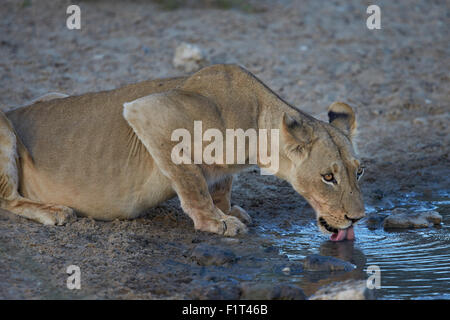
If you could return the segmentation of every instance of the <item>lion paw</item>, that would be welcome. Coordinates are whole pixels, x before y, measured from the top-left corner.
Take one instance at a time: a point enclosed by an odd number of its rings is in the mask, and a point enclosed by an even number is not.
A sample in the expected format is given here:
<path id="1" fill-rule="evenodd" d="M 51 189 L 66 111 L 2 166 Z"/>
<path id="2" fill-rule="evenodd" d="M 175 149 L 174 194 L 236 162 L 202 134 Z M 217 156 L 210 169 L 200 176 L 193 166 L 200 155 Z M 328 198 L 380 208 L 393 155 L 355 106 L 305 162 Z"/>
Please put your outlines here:
<path id="1" fill-rule="evenodd" d="M 245 224 L 242 223 L 238 218 L 231 216 L 222 214 L 222 218 L 204 218 L 201 220 L 196 220 L 195 229 L 203 231 L 210 232 L 226 236 L 234 236 L 247 233 L 248 230 Z"/>
<path id="2" fill-rule="evenodd" d="M 45 225 L 63 225 L 76 218 L 74 210 L 68 207 L 57 205 L 53 205 L 55 206 L 50 206 L 39 210 L 39 215 L 36 220 L 40 222 Z"/>
<path id="3" fill-rule="evenodd" d="M 243 223 L 237 218 L 233 216 L 228 216 L 224 218 L 221 221 L 223 225 L 222 234 L 226 236 L 230 236 L 232 237 L 240 234 L 244 234 L 248 232 L 248 230 L 245 224 Z"/>
<path id="4" fill-rule="evenodd" d="M 241 221 L 247 225 L 249 225 L 252 223 L 252 219 L 248 213 L 242 208 L 236 205 L 234 205 L 231 209 L 228 215 L 233 216 L 237 218 Z"/>

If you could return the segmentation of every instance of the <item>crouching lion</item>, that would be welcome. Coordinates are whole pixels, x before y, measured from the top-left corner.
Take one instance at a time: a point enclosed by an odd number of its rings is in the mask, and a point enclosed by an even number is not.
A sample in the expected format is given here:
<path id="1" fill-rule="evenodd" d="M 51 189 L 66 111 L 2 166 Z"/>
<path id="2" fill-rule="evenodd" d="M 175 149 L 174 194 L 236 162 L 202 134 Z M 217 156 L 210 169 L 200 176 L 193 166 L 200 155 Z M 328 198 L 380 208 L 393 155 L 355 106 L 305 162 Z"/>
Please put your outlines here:
<path id="1" fill-rule="evenodd" d="M 331 233 L 332 240 L 354 239 L 353 224 L 364 216 L 364 207 L 358 180 L 363 170 L 352 145 L 352 135 L 356 127 L 354 111 L 345 103 L 333 103 L 328 110 L 329 123 L 322 122 L 289 105 L 249 72 L 237 65 L 215 65 L 203 69 L 188 77 L 146 81 L 114 90 L 69 97 L 61 94 L 50 94 L 29 105 L 0 114 L 0 207 L 20 216 L 46 224 L 64 224 L 74 213 L 102 220 L 135 218 L 145 210 L 177 195 L 184 211 L 193 220 L 195 229 L 230 236 L 246 232 L 251 218 L 241 207 L 229 205 L 233 175 L 250 164 L 237 164 L 173 163 L 170 152 L 177 143 L 170 138 L 174 130 L 183 127 L 192 133 L 194 121 L 201 120 L 204 129 L 215 128 L 224 133 L 227 128 L 246 130 L 250 129 L 279 129 L 279 166 L 274 175 L 289 182 L 315 209 L 319 228 L 326 233 Z"/>

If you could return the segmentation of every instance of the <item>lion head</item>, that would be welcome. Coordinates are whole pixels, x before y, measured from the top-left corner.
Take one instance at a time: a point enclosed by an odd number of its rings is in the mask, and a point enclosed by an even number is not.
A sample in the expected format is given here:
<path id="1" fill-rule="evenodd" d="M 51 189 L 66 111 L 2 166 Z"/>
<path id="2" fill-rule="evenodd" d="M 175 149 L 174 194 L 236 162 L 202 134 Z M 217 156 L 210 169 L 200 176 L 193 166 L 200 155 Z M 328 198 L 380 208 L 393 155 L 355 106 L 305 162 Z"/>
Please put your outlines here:
<path id="1" fill-rule="evenodd" d="M 364 170 L 361 162 L 356 155 L 352 141 L 356 128 L 355 115 L 351 107 L 344 103 L 335 102 L 328 109 L 329 124 L 309 117 L 284 114 L 281 125 L 281 147 L 280 168 L 283 167 L 284 177 L 293 187 L 300 194 L 306 199 L 316 212 L 317 223 L 320 230 L 326 233 L 331 233 L 331 240 L 337 241 L 354 238 L 353 225 L 365 215 L 363 199 L 358 182 L 362 175 Z"/>

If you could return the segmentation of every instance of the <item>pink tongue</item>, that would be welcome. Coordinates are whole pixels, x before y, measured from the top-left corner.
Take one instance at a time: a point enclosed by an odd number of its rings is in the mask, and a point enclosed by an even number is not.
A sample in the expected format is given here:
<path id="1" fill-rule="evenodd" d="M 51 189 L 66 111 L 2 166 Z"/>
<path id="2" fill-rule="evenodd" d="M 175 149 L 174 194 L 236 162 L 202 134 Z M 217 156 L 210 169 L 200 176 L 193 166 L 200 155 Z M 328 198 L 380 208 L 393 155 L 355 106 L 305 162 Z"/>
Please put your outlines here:
<path id="1" fill-rule="evenodd" d="M 355 235 L 354 231 L 353 226 L 352 226 L 348 228 L 347 231 L 347 239 L 349 240 L 353 240 L 355 239 Z"/>
<path id="2" fill-rule="evenodd" d="M 345 239 L 352 240 L 354 240 L 355 236 L 354 233 L 353 226 L 350 227 L 346 229 L 341 229 L 337 232 L 339 233 L 333 233 L 330 238 L 330 240 L 335 241 L 341 241 Z"/>

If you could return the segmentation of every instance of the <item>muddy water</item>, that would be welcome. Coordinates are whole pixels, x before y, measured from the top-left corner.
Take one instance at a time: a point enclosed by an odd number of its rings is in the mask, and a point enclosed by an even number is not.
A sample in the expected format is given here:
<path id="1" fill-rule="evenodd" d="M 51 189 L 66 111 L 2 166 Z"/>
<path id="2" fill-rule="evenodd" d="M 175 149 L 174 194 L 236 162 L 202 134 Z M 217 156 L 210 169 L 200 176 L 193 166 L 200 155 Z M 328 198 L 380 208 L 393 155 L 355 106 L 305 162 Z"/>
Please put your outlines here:
<path id="1" fill-rule="evenodd" d="M 273 277 L 290 277 L 292 281 L 302 287 L 306 294 L 314 293 L 319 287 L 334 281 L 341 281 L 347 279 L 368 279 L 367 266 L 377 265 L 381 271 L 381 288 L 376 291 L 377 297 L 383 299 L 419 299 L 450 298 L 450 195 L 447 190 L 434 195 L 432 197 L 414 193 L 406 194 L 400 199 L 393 201 L 386 200 L 382 207 L 367 207 L 367 213 L 376 212 L 380 213 L 396 208 L 406 208 L 411 211 L 435 210 L 443 216 L 443 224 L 431 228 L 395 231 L 386 231 L 381 227 L 370 227 L 364 220 L 355 227 L 357 239 L 353 241 L 347 241 L 336 243 L 327 240 L 325 236 L 317 233 L 317 228 L 311 216 L 301 223 L 297 223 L 284 230 L 274 229 L 269 226 L 264 227 L 264 233 L 276 243 L 281 253 L 286 254 L 291 261 L 300 261 L 310 254 L 319 254 L 336 257 L 353 263 L 356 267 L 355 271 L 340 273 L 294 272 L 289 275 L 277 274 L 270 274 L 261 275 L 262 278 Z"/>

